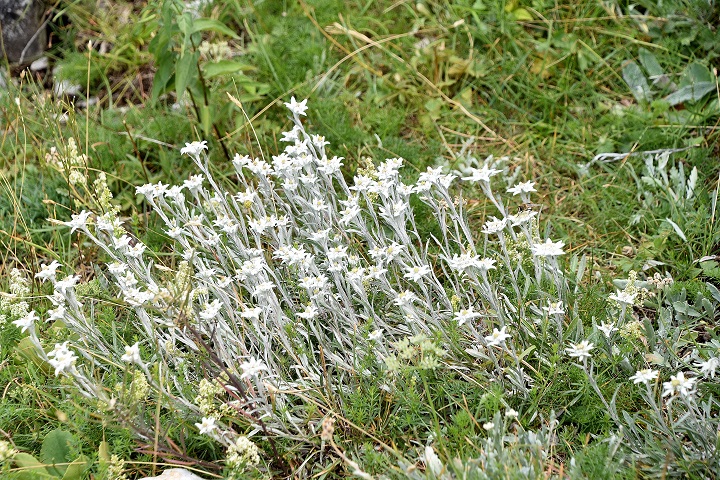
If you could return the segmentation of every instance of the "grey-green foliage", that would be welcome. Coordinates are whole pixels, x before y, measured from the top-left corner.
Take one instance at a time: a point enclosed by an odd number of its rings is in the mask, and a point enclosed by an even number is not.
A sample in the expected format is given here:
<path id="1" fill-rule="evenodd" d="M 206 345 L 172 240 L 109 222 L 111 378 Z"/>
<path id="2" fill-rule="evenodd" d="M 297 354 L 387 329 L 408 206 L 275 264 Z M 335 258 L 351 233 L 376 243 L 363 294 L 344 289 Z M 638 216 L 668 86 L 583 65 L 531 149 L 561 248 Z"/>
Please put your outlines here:
<path id="1" fill-rule="evenodd" d="M 680 79 L 678 85 L 673 81 L 671 76 L 664 71 L 654 55 L 648 50 L 641 48 L 639 52 L 639 59 L 640 65 L 634 61 L 628 62 L 622 69 L 623 78 L 629 86 L 634 97 L 639 103 L 648 102 L 661 97 L 663 101 L 672 106 L 699 101 L 711 92 L 716 90 L 716 77 L 707 66 L 696 62 L 689 64 L 680 75 Z"/>
<path id="2" fill-rule="evenodd" d="M 637 412 L 618 411 L 615 396 L 609 401 L 609 413 L 616 422 L 625 447 L 630 451 L 640 467 L 651 477 L 682 478 L 703 476 L 705 472 L 716 472 L 720 467 L 720 447 L 717 433 L 720 425 L 717 415 L 720 404 L 713 394 L 718 385 L 715 379 L 715 367 L 708 371 L 701 371 L 701 364 L 708 359 L 717 358 L 718 341 L 698 342 L 697 326 L 702 321 L 709 325 L 715 322 L 720 293 L 713 285 L 707 283 L 706 288 L 698 288 L 694 296 L 690 297 L 685 288 L 669 288 L 659 294 L 656 322 L 646 318 L 643 325 L 645 336 L 645 359 L 652 367 L 671 372 L 685 372 L 685 377 L 697 380 L 704 378 L 686 395 L 676 395 L 668 390 L 671 382 L 657 381 L 649 385 L 636 385 L 648 408 Z"/>

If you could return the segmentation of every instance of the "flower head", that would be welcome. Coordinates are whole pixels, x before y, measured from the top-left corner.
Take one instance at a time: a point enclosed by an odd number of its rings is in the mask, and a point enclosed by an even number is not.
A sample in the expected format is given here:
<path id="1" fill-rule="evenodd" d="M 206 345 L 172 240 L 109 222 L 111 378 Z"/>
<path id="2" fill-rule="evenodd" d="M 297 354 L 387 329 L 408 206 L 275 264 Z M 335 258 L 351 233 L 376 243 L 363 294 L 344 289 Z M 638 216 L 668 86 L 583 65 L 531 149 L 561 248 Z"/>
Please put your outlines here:
<path id="1" fill-rule="evenodd" d="M 634 375 L 630 377 L 634 384 L 644 383 L 645 384 L 658 378 L 658 370 L 646 369 L 642 370 L 638 370 Z"/>
<path id="2" fill-rule="evenodd" d="M 479 312 L 475 312 L 473 306 L 471 306 L 467 309 L 462 309 L 455 313 L 454 319 L 458 322 L 458 325 L 462 325 L 467 321 L 483 316 Z"/>
<path id="3" fill-rule="evenodd" d="M 716 357 L 712 357 L 707 360 L 703 362 L 696 362 L 695 366 L 701 369 L 701 372 L 706 379 L 709 376 L 714 379 L 716 373 L 716 369 L 720 366 L 720 358 Z"/>
<path id="4" fill-rule="evenodd" d="M 56 344 L 54 349 L 47 354 L 50 365 L 54 367 L 56 376 L 63 372 L 69 372 L 73 367 L 78 357 L 68 348 L 68 343 L 67 341 L 62 344 Z"/>
<path id="5" fill-rule="evenodd" d="M 499 233 L 503 231 L 507 224 L 507 219 L 498 219 L 495 217 L 491 217 L 491 220 L 488 220 L 484 225 L 482 229 L 483 233 L 489 234 L 495 234 Z"/>
<path id="6" fill-rule="evenodd" d="M 377 329 L 369 333 L 369 340 L 374 341 L 379 341 L 383 338 L 384 330 L 382 329 Z"/>
<path id="7" fill-rule="evenodd" d="M 618 329 L 615 325 L 614 323 L 607 323 L 603 322 L 598 328 L 606 337 L 610 338 L 612 332 L 617 331 Z"/>
<path id="8" fill-rule="evenodd" d="M 306 115 L 306 111 L 308 107 L 306 105 L 307 99 L 300 102 L 296 101 L 294 96 L 292 96 L 291 101 L 283 104 L 295 115 Z"/>
<path id="9" fill-rule="evenodd" d="M 240 377 L 241 379 L 245 379 L 256 375 L 260 372 L 268 369 L 266 365 L 260 360 L 255 358 L 251 358 L 247 361 L 242 363 L 240 366 L 243 371 Z"/>
<path id="10" fill-rule="evenodd" d="M 561 300 L 557 302 L 549 302 L 547 307 L 541 307 L 550 315 L 564 315 L 565 311 L 564 308 L 564 304 Z"/>
<path id="11" fill-rule="evenodd" d="M 484 338 L 488 346 L 501 346 L 507 339 L 512 336 L 506 333 L 506 326 L 504 326 L 499 330 L 496 328 L 494 328 L 492 333 Z"/>
<path id="12" fill-rule="evenodd" d="M 121 358 L 122 361 L 128 363 L 134 363 L 142 366 L 142 361 L 140 355 L 139 347 L 139 343 L 136 342 L 133 346 L 125 346 L 125 354 Z"/>
<path id="13" fill-rule="evenodd" d="M 71 232 L 69 233 L 74 233 L 78 229 L 85 230 L 88 219 L 91 214 L 92 213 L 88 211 L 84 210 L 78 214 L 72 214 L 71 221 L 67 222 L 62 222 L 62 224 L 71 228 Z"/>
<path id="14" fill-rule="evenodd" d="M 26 315 L 12 322 L 16 326 L 21 329 L 21 333 L 23 333 L 27 330 L 33 328 L 35 322 L 38 318 L 35 311 L 31 311 Z"/>
<path id="15" fill-rule="evenodd" d="M 216 419 L 212 417 L 203 417 L 200 423 L 195 423 L 195 425 L 199 430 L 199 434 L 211 435 L 215 430 L 217 428 L 216 423 Z"/>
<path id="16" fill-rule="evenodd" d="M 531 248 L 533 255 L 545 257 L 553 257 L 565 254 L 564 253 L 563 248 L 565 244 L 561 241 L 553 242 L 548 238 L 545 243 L 533 244 Z"/>
<path id="17" fill-rule="evenodd" d="M 43 264 L 41 266 L 41 271 L 35 274 L 35 278 L 37 278 L 44 282 L 47 280 L 55 281 L 56 271 L 61 265 L 57 260 L 53 260 L 49 265 Z"/>
<path id="18" fill-rule="evenodd" d="M 426 265 L 420 265 L 422 266 L 407 267 L 404 276 L 406 278 L 416 282 L 420 280 L 424 276 L 431 272 L 430 268 Z"/>
<path id="19" fill-rule="evenodd" d="M 591 356 L 590 351 L 594 348 L 593 344 L 587 341 L 588 340 L 584 340 L 577 344 L 572 345 L 564 350 L 572 357 L 578 358 L 581 361 L 592 357 Z"/>
<path id="20" fill-rule="evenodd" d="M 313 305 L 311 303 L 307 305 L 306 306 L 303 312 L 297 314 L 298 317 L 308 320 L 310 320 L 316 317 L 318 313 L 318 309 Z"/>
<path id="21" fill-rule="evenodd" d="M 193 157 L 198 157 L 202 151 L 207 150 L 207 141 L 195 141 L 197 142 L 186 143 L 184 148 L 181 149 L 181 154 L 186 154 Z"/>
<path id="22" fill-rule="evenodd" d="M 467 177 L 462 177 L 462 180 L 466 181 L 475 182 L 489 182 L 491 177 L 502 171 L 484 166 L 481 169 L 473 168 L 470 171 L 471 175 Z"/>
<path id="23" fill-rule="evenodd" d="M 638 293 L 631 293 L 623 291 L 617 291 L 617 294 L 611 294 L 608 298 L 616 302 L 622 306 L 625 305 L 634 305 L 635 299 Z"/>
<path id="24" fill-rule="evenodd" d="M 529 182 L 523 182 L 519 183 L 513 187 L 507 188 L 507 192 L 514 194 L 512 195 L 517 195 L 525 193 L 536 192 L 535 187 L 534 189 L 535 182 L 527 181 Z"/>
<path id="25" fill-rule="evenodd" d="M 671 377 L 671 380 L 663 383 L 663 391 L 662 396 L 674 396 L 677 394 L 684 396 L 690 395 L 697 378 L 687 378 L 682 371 Z"/>

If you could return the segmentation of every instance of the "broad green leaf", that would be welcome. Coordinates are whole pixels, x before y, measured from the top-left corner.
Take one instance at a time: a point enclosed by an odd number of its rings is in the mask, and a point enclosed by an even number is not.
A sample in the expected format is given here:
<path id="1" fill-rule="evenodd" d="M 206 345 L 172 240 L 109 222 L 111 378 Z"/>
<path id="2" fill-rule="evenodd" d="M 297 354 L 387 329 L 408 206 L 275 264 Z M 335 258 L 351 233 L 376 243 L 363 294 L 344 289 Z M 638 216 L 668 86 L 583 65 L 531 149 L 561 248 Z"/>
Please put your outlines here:
<path id="1" fill-rule="evenodd" d="M 647 80 L 637 63 L 633 62 L 630 62 L 623 67 L 622 72 L 624 79 L 630 88 L 632 94 L 638 102 L 642 102 L 650 100 L 652 96 Z"/>
<path id="2" fill-rule="evenodd" d="M 156 101 L 159 96 L 166 92 L 174 74 L 175 66 L 175 54 L 156 59 L 157 69 L 153 81 L 153 85 L 151 97 L 152 101 Z"/>
<path id="3" fill-rule="evenodd" d="M 193 33 L 194 26 L 197 20 L 194 21 L 190 13 L 186 11 L 185 13 L 176 17 L 176 21 L 179 29 L 186 37 L 191 35 Z"/>
<path id="4" fill-rule="evenodd" d="M 203 71 L 206 78 L 212 78 L 217 76 L 236 73 L 256 68 L 246 63 L 233 60 L 222 60 L 220 61 L 203 65 Z"/>
<path id="5" fill-rule="evenodd" d="M 22 470 L 17 477 L 23 479 L 33 480 L 37 479 L 56 478 L 48 472 L 44 465 L 33 456 L 26 453 L 18 453 L 13 458 L 14 464 Z"/>
<path id="6" fill-rule="evenodd" d="M 664 71 L 658 62 L 655 56 L 648 50 L 644 48 L 639 48 L 639 59 L 641 64 L 650 77 L 658 77 L 664 75 Z"/>
<path id="7" fill-rule="evenodd" d="M 720 302 L 720 290 L 711 283 L 710 282 L 706 282 L 706 284 L 705 284 L 713 297 L 717 302 Z"/>
<path id="8" fill-rule="evenodd" d="M 15 348 L 15 351 L 18 356 L 19 361 L 26 363 L 30 361 L 42 370 L 46 374 L 50 374 L 52 370 L 49 364 L 38 355 L 36 346 L 32 342 L 29 337 L 23 337 L 18 343 Z"/>
<path id="9" fill-rule="evenodd" d="M 688 102 L 695 102 L 701 99 L 707 94 L 716 90 L 716 78 L 705 65 L 696 62 L 689 65 L 684 71 L 679 84 L 680 88 L 663 99 L 672 106 Z"/>
<path id="10" fill-rule="evenodd" d="M 69 432 L 60 429 L 56 429 L 48 433 L 43 442 L 40 454 L 40 459 L 43 463 L 48 465 L 47 469 L 61 477 L 65 472 L 68 465 L 59 465 L 68 463 L 70 459 L 71 446 L 74 441 L 73 435 Z"/>
<path id="11" fill-rule="evenodd" d="M 716 90 L 716 86 L 715 82 L 698 82 L 698 83 L 687 85 L 678 89 L 677 91 L 665 97 L 664 99 L 669 105 L 673 106 L 688 102 L 695 102 L 701 99 L 709 93 Z"/>
<path id="12" fill-rule="evenodd" d="M 516 21 L 529 21 L 534 19 L 528 10 L 524 8 L 519 8 L 512 11 L 512 15 Z"/>
<path id="13" fill-rule="evenodd" d="M 687 67 L 683 73 L 683 76 L 680 82 L 681 86 L 703 82 L 715 82 L 715 77 L 710 71 L 708 67 L 700 63 L 694 62 Z"/>
<path id="14" fill-rule="evenodd" d="M 102 441 L 99 446 L 98 451 L 98 457 L 101 462 L 109 462 L 111 457 L 109 451 L 111 450 L 107 441 Z"/>
<path id="15" fill-rule="evenodd" d="M 195 33 L 203 31 L 212 31 L 226 35 L 236 39 L 240 38 L 236 33 L 222 22 L 215 19 L 202 18 L 194 20 L 190 33 Z"/>
<path id="16" fill-rule="evenodd" d="M 175 88 L 178 99 L 180 99 L 194 76 L 197 76 L 197 63 L 199 59 L 199 52 L 185 52 L 185 54 L 181 56 L 176 65 L 175 78 Z"/>
<path id="17" fill-rule="evenodd" d="M 80 480 L 83 478 L 83 474 L 87 468 L 88 464 L 88 459 L 85 455 L 81 455 L 71 463 L 68 465 L 66 470 L 61 480 Z"/>
<path id="18" fill-rule="evenodd" d="M 210 110 L 210 107 L 206 105 L 202 105 L 199 110 L 201 126 L 206 137 L 211 135 L 212 128 L 212 118 Z"/>

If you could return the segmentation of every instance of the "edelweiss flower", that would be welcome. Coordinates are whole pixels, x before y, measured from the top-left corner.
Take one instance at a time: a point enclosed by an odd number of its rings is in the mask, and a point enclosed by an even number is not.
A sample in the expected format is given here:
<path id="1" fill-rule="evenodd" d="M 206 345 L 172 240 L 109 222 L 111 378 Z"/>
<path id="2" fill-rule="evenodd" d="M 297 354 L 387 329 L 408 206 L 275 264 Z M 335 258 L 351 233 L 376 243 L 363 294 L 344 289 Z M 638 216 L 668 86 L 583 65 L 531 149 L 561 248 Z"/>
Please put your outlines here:
<path id="1" fill-rule="evenodd" d="M 69 350 L 67 341 L 62 344 L 56 344 L 54 349 L 47 354 L 50 365 L 55 368 L 55 375 L 57 376 L 62 372 L 67 372 L 71 370 L 77 358 L 72 351 Z"/>
<path id="2" fill-rule="evenodd" d="M 695 363 L 695 366 L 701 369 L 701 372 L 706 379 L 709 376 L 714 379 L 716 373 L 716 369 L 720 366 L 720 358 L 716 357 L 712 357 L 707 360 L 708 361 L 702 362 L 699 361 Z"/>
<path id="3" fill-rule="evenodd" d="M 216 422 L 215 418 L 211 417 L 203 417 L 200 423 L 195 423 L 195 426 L 199 429 L 199 433 L 208 435 L 212 434 L 217 427 L 215 422 Z"/>
<path id="4" fill-rule="evenodd" d="M 611 300 L 615 301 L 622 306 L 623 305 L 630 305 L 628 306 L 634 305 L 635 299 L 638 293 L 630 293 L 623 291 L 617 291 L 617 294 L 611 294 L 608 298 Z"/>
<path id="5" fill-rule="evenodd" d="M 184 181 L 183 186 L 188 189 L 192 193 L 197 193 L 201 189 L 204 179 L 203 175 L 197 174 L 199 175 L 191 175 L 188 179 Z"/>
<path id="6" fill-rule="evenodd" d="M 241 317 L 253 320 L 258 320 L 262 312 L 263 311 L 261 307 L 254 307 L 252 308 L 245 308 L 240 314 Z"/>
<path id="7" fill-rule="evenodd" d="M 35 274 L 35 278 L 40 279 L 43 283 L 47 280 L 55 281 L 56 270 L 62 265 L 56 260 L 52 260 L 54 261 L 50 265 L 42 264 L 41 267 L 41 271 Z"/>
<path id="8" fill-rule="evenodd" d="M 77 229 L 86 230 L 86 225 L 91 212 L 84 210 L 80 213 L 71 215 L 71 221 L 67 222 L 62 222 L 62 224 L 71 228 L 71 232 L 69 233 L 74 233 Z"/>
<path id="9" fill-rule="evenodd" d="M 134 363 L 142 366 L 142 362 L 139 349 L 139 344 L 137 341 L 134 345 L 130 346 L 125 346 L 125 354 L 121 356 L 121 361 L 128 363 Z"/>
<path id="10" fill-rule="evenodd" d="M 242 363 L 240 366 L 243 371 L 240 377 L 241 379 L 245 379 L 256 375 L 260 372 L 268 369 L 266 365 L 260 360 L 255 358 L 251 358 L 247 361 Z"/>
<path id="11" fill-rule="evenodd" d="M 468 252 L 467 252 L 460 255 L 454 254 L 452 258 L 446 258 L 448 264 L 451 269 L 459 271 L 463 271 L 469 268 L 474 267 L 479 268 L 479 257 Z"/>
<path id="12" fill-rule="evenodd" d="M 512 195 L 517 195 L 525 193 L 536 192 L 535 187 L 534 189 L 535 182 L 527 181 L 529 182 L 523 182 L 518 184 L 513 187 L 507 189 L 507 192 L 514 194 Z"/>
<path id="13" fill-rule="evenodd" d="M 489 182 L 491 177 L 502 171 L 484 166 L 480 169 L 472 168 L 470 171 L 471 175 L 467 177 L 462 177 L 462 180 L 466 181 L 477 182 Z"/>
<path id="14" fill-rule="evenodd" d="M 419 266 L 411 267 L 406 267 L 406 272 L 403 278 L 406 278 L 416 282 L 420 280 L 424 276 L 430 273 L 430 268 L 426 265 Z"/>
<path id="15" fill-rule="evenodd" d="M 515 215 L 509 215 L 508 219 L 511 223 L 512 226 L 516 226 L 521 225 L 528 222 L 533 218 L 538 215 L 538 212 L 531 210 L 524 210 Z"/>
<path id="16" fill-rule="evenodd" d="M 486 272 L 489 270 L 497 268 L 493 265 L 496 263 L 496 260 L 488 258 L 482 258 L 484 259 L 477 260 L 476 265 L 480 270 Z"/>
<path id="17" fill-rule="evenodd" d="M 630 378 L 635 384 L 643 383 L 646 384 L 651 381 L 657 379 L 659 372 L 657 370 L 647 369 L 639 370 Z"/>
<path id="18" fill-rule="evenodd" d="M 507 334 L 505 330 L 508 327 L 504 326 L 499 330 L 494 327 L 492 334 L 485 337 L 485 341 L 487 342 L 487 346 L 501 346 L 505 341 L 507 339 L 511 337 L 511 335 Z"/>
<path id="19" fill-rule="evenodd" d="M 411 290 L 406 290 L 400 293 L 399 293 L 397 297 L 394 301 L 395 305 L 396 305 L 402 308 L 406 307 L 411 306 L 414 301 L 418 300 L 418 298 Z"/>
<path id="20" fill-rule="evenodd" d="M 591 357 L 590 351 L 594 348 L 593 344 L 585 340 L 581 342 L 570 347 L 565 349 L 565 350 L 571 357 L 575 357 L 582 361 Z"/>
<path id="21" fill-rule="evenodd" d="M 224 304 L 217 299 L 210 303 L 206 303 L 202 311 L 199 312 L 199 317 L 204 320 L 211 320 L 217 316 L 221 309 Z"/>
<path id="22" fill-rule="evenodd" d="M 564 315 L 565 311 L 564 310 L 564 305 L 562 301 L 556 302 L 549 302 L 548 307 L 541 307 L 550 315 Z"/>
<path id="23" fill-rule="evenodd" d="M 561 241 L 555 242 L 550 241 L 548 238 L 545 243 L 535 244 L 532 245 L 531 248 L 533 255 L 545 257 L 553 257 L 565 254 L 564 253 L 563 248 L 565 244 Z"/>
<path id="24" fill-rule="evenodd" d="M 305 116 L 307 108 L 306 104 L 307 102 L 307 98 L 301 102 L 297 102 L 294 96 L 292 96 L 291 101 L 283 104 L 295 115 L 301 115 Z"/>
<path id="25" fill-rule="evenodd" d="M 26 315 L 12 322 L 16 326 L 21 329 L 21 333 L 23 333 L 27 330 L 33 328 L 35 322 L 38 318 L 35 311 L 31 311 Z"/>
<path id="26" fill-rule="evenodd" d="M 184 148 L 181 149 L 180 153 L 189 155 L 197 158 L 203 150 L 207 150 L 207 141 L 195 141 L 197 142 L 186 143 Z"/>
<path id="27" fill-rule="evenodd" d="M 375 330 L 369 334 L 369 340 L 374 341 L 380 341 L 383 337 L 384 330 L 382 329 L 377 329 Z"/>
<path id="28" fill-rule="evenodd" d="M 56 292 L 58 292 L 62 294 L 66 294 L 67 290 L 74 287 L 77 283 L 79 281 L 80 277 L 76 275 L 69 275 L 60 281 L 57 281 L 54 286 Z"/>
<path id="29" fill-rule="evenodd" d="M 307 304 L 303 312 L 297 314 L 298 317 L 308 320 L 310 320 L 316 317 L 318 313 L 318 309 L 313 305 L 311 304 Z"/>
<path id="30" fill-rule="evenodd" d="M 662 396 L 673 396 L 679 393 L 683 396 L 691 395 L 693 386 L 697 379 L 695 378 L 686 378 L 684 372 L 680 371 L 675 376 L 671 376 L 671 380 L 663 383 L 663 391 Z"/>
<path id="31" fill-rule="evenodd" d="M 618 328 L 616 328 L 614 323 L 607 323 L 603 322 L 598 328 L 605 336 L 609 338 L 613 332 L 618 330 Z"/>
<path id="32" fill-rule="evenodd" d="M 496 234 L 504 230 L 507 224 L 507 219 L 498 219 L 495 217 L 491 217 L 491 220 L 487 221 L 484 225 L 482 229 L 483 233 L 490 234 Z"/>
<path id="33" fill-rule="evenodd" d="M 473 306 L 471 306 L 467 309 L 462 309 L 455 313 L 454 319 L 458 322 L 458 325 L 462 325 L 466 322 L 473 319 L 478 318 L 482 316 L 479 312 L 475 312 Z"/>

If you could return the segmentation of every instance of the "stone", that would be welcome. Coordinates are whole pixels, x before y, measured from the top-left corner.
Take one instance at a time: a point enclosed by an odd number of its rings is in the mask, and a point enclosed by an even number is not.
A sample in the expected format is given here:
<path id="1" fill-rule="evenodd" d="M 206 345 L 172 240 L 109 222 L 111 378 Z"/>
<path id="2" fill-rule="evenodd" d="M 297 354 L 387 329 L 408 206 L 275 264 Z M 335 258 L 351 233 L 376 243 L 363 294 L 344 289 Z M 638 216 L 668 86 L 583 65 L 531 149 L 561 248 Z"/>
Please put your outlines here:
<path id="1" fill-rule="evenodd" d="M 43 0 L 0 0 L 0 27 L 2 31 L 2 52 L 10 63 L 25 64 L 42 55 L 46 47 L 47 39 L 45 18 L 45 4 Z"/>
<path id="2" fill-rule="evenodd" d="M 138 480 L 206 480 L 197 475 L 185 469 L 179 468 L 165 470 L 160 476 L 152 477 L 144 477 Z"/>

